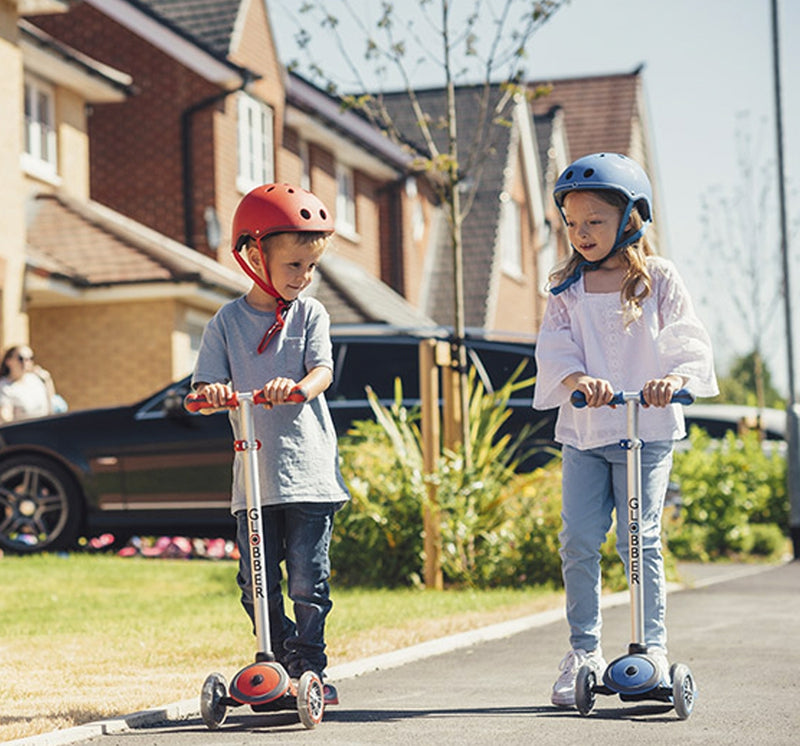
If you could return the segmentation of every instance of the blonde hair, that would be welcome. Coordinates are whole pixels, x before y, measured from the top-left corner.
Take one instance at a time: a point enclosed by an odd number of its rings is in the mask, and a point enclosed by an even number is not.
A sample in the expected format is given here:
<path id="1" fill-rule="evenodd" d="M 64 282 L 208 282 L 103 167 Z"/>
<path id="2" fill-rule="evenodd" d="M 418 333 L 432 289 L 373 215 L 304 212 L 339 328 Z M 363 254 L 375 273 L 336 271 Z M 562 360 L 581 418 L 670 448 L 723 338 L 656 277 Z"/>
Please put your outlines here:
<path id="1" fill-rule="evenodd" d="M 319 243 L 321 249 L 323 250 L 328 247 L 330 241 L 333 237 L 334 233 L 325 231 L 286 231 L 268 235 L 263 238 L 261 243 L 265 251 L 269 249 L 269 244 L 272 239 L 280 235 L 292 235 L 299 246 L 304 246 Z M 257 240 L 247 235 L 244 239 L 244 249 L 257 248 L 258 244 Z"/>
<path id="2" fill-rule="evenodd" d="M 638 239 L 616 251 L 626 268 L 620 292 L 624 322 L 626 328 L 642 315 L 641 305 L 652 291 L 652 280 L 646 265 L 646 258 L 656 254 L 646 235 L 642 235 Z M 573 248 L 570 256 L 554 268 L 548 278 L 551 286 L 557 285 L 573 274 L 583 259 L 580 253 Z M 627 197 L 615 190 L 587 190 L 623 213 L 628 203 Z M 631 211 L 629 221 L 621 240 L 633 234 L 641 228 L 644 221 L 635 205 Z"/>

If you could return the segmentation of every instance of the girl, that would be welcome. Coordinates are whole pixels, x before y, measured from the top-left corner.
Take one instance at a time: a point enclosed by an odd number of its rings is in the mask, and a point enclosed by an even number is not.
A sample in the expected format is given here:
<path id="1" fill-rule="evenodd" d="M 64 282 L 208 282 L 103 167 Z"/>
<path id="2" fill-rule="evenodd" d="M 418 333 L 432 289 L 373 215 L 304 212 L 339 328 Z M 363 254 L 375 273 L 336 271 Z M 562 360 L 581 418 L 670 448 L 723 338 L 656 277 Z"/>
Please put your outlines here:
<path id="1" fill-rule="evenodd" d="M 647 445 L 642 451 L 642 539 L 643 543 L 645 642 L 668 681 L 667 645 L 665 625 L 665 585 L 660 536 L 662 508 L 671 467 L 673 441 L 686 436 L 681 406 L 668 404 L 674 391 L 687 386 L 698 397 L 718 394 L 709 337 L 695 313 L 684 285 L 671 261 L 655 256 L 644 234 L 652 219 L 652 190 L 646 174 L 637 163 L 621 154 L 599 153 L 578 159 L 559 176 L 553 196 L 565 222 L 572 255 L 550 275 L 551 290 L 536 348 L 538 372 L 533 405 L 538 409 L 559 408 L 555 439 L 563 445 L 561 556 L 571 648 L 563 658 L 551 698 L 557 706 L 574 706 L 576 673 L 582 664 L 594 665 L 601 676 L 606 666 L 601 650 L 601 589 L 600 548 L 612 523 L 612 510 L 624 517 L 627 492 L 625 450 L 618 445 L 626 436 L 627 418 L 607 405 L 616 390 L 642 390 L 646 406 L 640 417 L 640 437 Z M 617 550 L 628 568 L 627 534 L 624 520 L 618 521 Z M 568 403 L 571 392 L 583 391 L 589 406 L 577 410 Z"/>

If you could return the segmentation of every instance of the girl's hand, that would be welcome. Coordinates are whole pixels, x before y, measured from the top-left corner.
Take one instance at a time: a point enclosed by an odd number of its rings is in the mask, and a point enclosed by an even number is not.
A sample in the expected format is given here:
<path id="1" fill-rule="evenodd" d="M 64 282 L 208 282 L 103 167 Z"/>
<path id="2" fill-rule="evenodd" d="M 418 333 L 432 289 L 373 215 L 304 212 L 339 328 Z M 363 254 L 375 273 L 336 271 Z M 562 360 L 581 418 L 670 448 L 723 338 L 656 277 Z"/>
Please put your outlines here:
<path id="1" fill-rule="evenodd" d="M 614 396 L 614 392 L 610 382 L 604 379 L 594 378 L 587 375 L 581 375 L 574 380 L 571 388 L 581 391 L 586 396 L 586 402 L 588 407 L 598 407 L 606 405 Z"/>
<path id="2" fill-rule="evenodd" d="M 264 384 L 263 391 L 266 402 L 264 406 L 269 409 L 273 406 L 286 403 L 289 395 L 293 389 L 297 387 L 297 382 L 289 378 L 277 377 Z"/>
<path id="3" fill-rule="evenodd" d="M 682 376 L 670 375 L 664 378 L 658 379 L 653 379 L 646 382 L 642 389 L 643 398 L 646 406 L 664 407 L 670 404 L 673 394 L 678 390 L 683 387 L 686 381 Z"/>

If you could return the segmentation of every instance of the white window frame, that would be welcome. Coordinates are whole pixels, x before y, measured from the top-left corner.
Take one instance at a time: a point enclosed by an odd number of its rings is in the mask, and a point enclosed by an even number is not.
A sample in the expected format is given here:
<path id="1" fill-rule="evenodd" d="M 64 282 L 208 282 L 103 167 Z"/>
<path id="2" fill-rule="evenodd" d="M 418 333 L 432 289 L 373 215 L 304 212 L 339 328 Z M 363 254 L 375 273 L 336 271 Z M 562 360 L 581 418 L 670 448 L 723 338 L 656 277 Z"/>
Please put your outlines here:
<path id="1" fill-rule="evenodd" d="M 500 232 L 502 269 L 507 275 L 519 279 L 523 276 L 522 259 L 522 246 L 521 213 L 520 205 L 507 193 L 503 193 L 500 198 L 501 202 L 500 209 Z"/>
<path id="2" fill-rule="evenodd" d="M 237 189 L 244 194 L 258 185 L 274 182 L 274 112 L 269 105 L 243 92 L 239 94 L 237 105 Z"/>
<path id="3" fill-rule="evenodd" d="M 538 289 L 540 294 L 546 297 L 548 293 L 549 274 L 553 269 L 556 264 L 558 256 L 557 248 L 557 241 L 555 232 L 551 230 L 549 221 L 544 221 L 542 229 L 544 236 L 537 258 Z"/>
<path id="4" fill-rule="evenodd" d="M 336 231 L 344 236 L 357 237 L 356 222 L 356 205 L 353 169 L 343 164 L 337 162 L 336 167 L 337 194 L 336 199 Z"/>
<path id="5" fill-rule="evenodd" d="M 311 180 L 310 175 L 311 169 L 310 150 L 308 141 L 301 139 L 299 143 L 299 152 L 302 170 L 301 175 L 300 186 L 305 189 L 311 191 Z"/>
<path id="6" fill-rule="evenodd" d="M 55 116 L 55 89 L 40 79 L 30 75 L 25 75 L 24 82 L 24 144 L 22 156 L 22 163 L 24 170 L 35 176 L 52 181 L 56 180 L 58 175 L 58 163 L 57 130 Z"/>

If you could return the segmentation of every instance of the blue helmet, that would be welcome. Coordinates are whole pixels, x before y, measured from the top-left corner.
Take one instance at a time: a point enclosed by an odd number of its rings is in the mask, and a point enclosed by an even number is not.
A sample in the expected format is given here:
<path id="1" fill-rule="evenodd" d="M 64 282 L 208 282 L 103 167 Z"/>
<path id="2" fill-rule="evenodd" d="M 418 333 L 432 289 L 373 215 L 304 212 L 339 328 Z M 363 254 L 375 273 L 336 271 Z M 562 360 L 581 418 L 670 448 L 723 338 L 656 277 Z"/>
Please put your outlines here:
<path id="1" fill-rule="evenodd" d="M 637 162 L 622 154 L 607 152 L 584 156 L 571 163 L 559 177 L 554 188 L 553 196 L 562 217 L 566 222 L 563 204 L 565 197 L 569 192 L 583 190 L 607 190 L 617 192 L 627 199 L 627 206 L 623 212 L 614 246 L 606 257 L 596 262 L 581 262 L 573 274 L 558 286 L 551 289 L 551 293 L 558 294 L 577 281 L 584 269 L 593 269 L 621 248 L 639 239 L 652 221 L 652 187 L 646 174 Z M 636 207 L 643 222 L 641 227 L 631 235 L 623 239 L 631 212 Z"/>
<path id="2" fill-rule="evenodd" d="M 616 191 L 626 197 L 638 210 L 644 222 L 648 223 L 652 221 L 652 187 L 646 174 L 638 163 L 625 155 L 616 153 L 596 153 L 578 159 L 565 169 L 556 182 L 553 194 L 556 203 L 563 216 L 563 200 L 568 192 L 578 190 L 596 190 L 600 189 Z"/>

